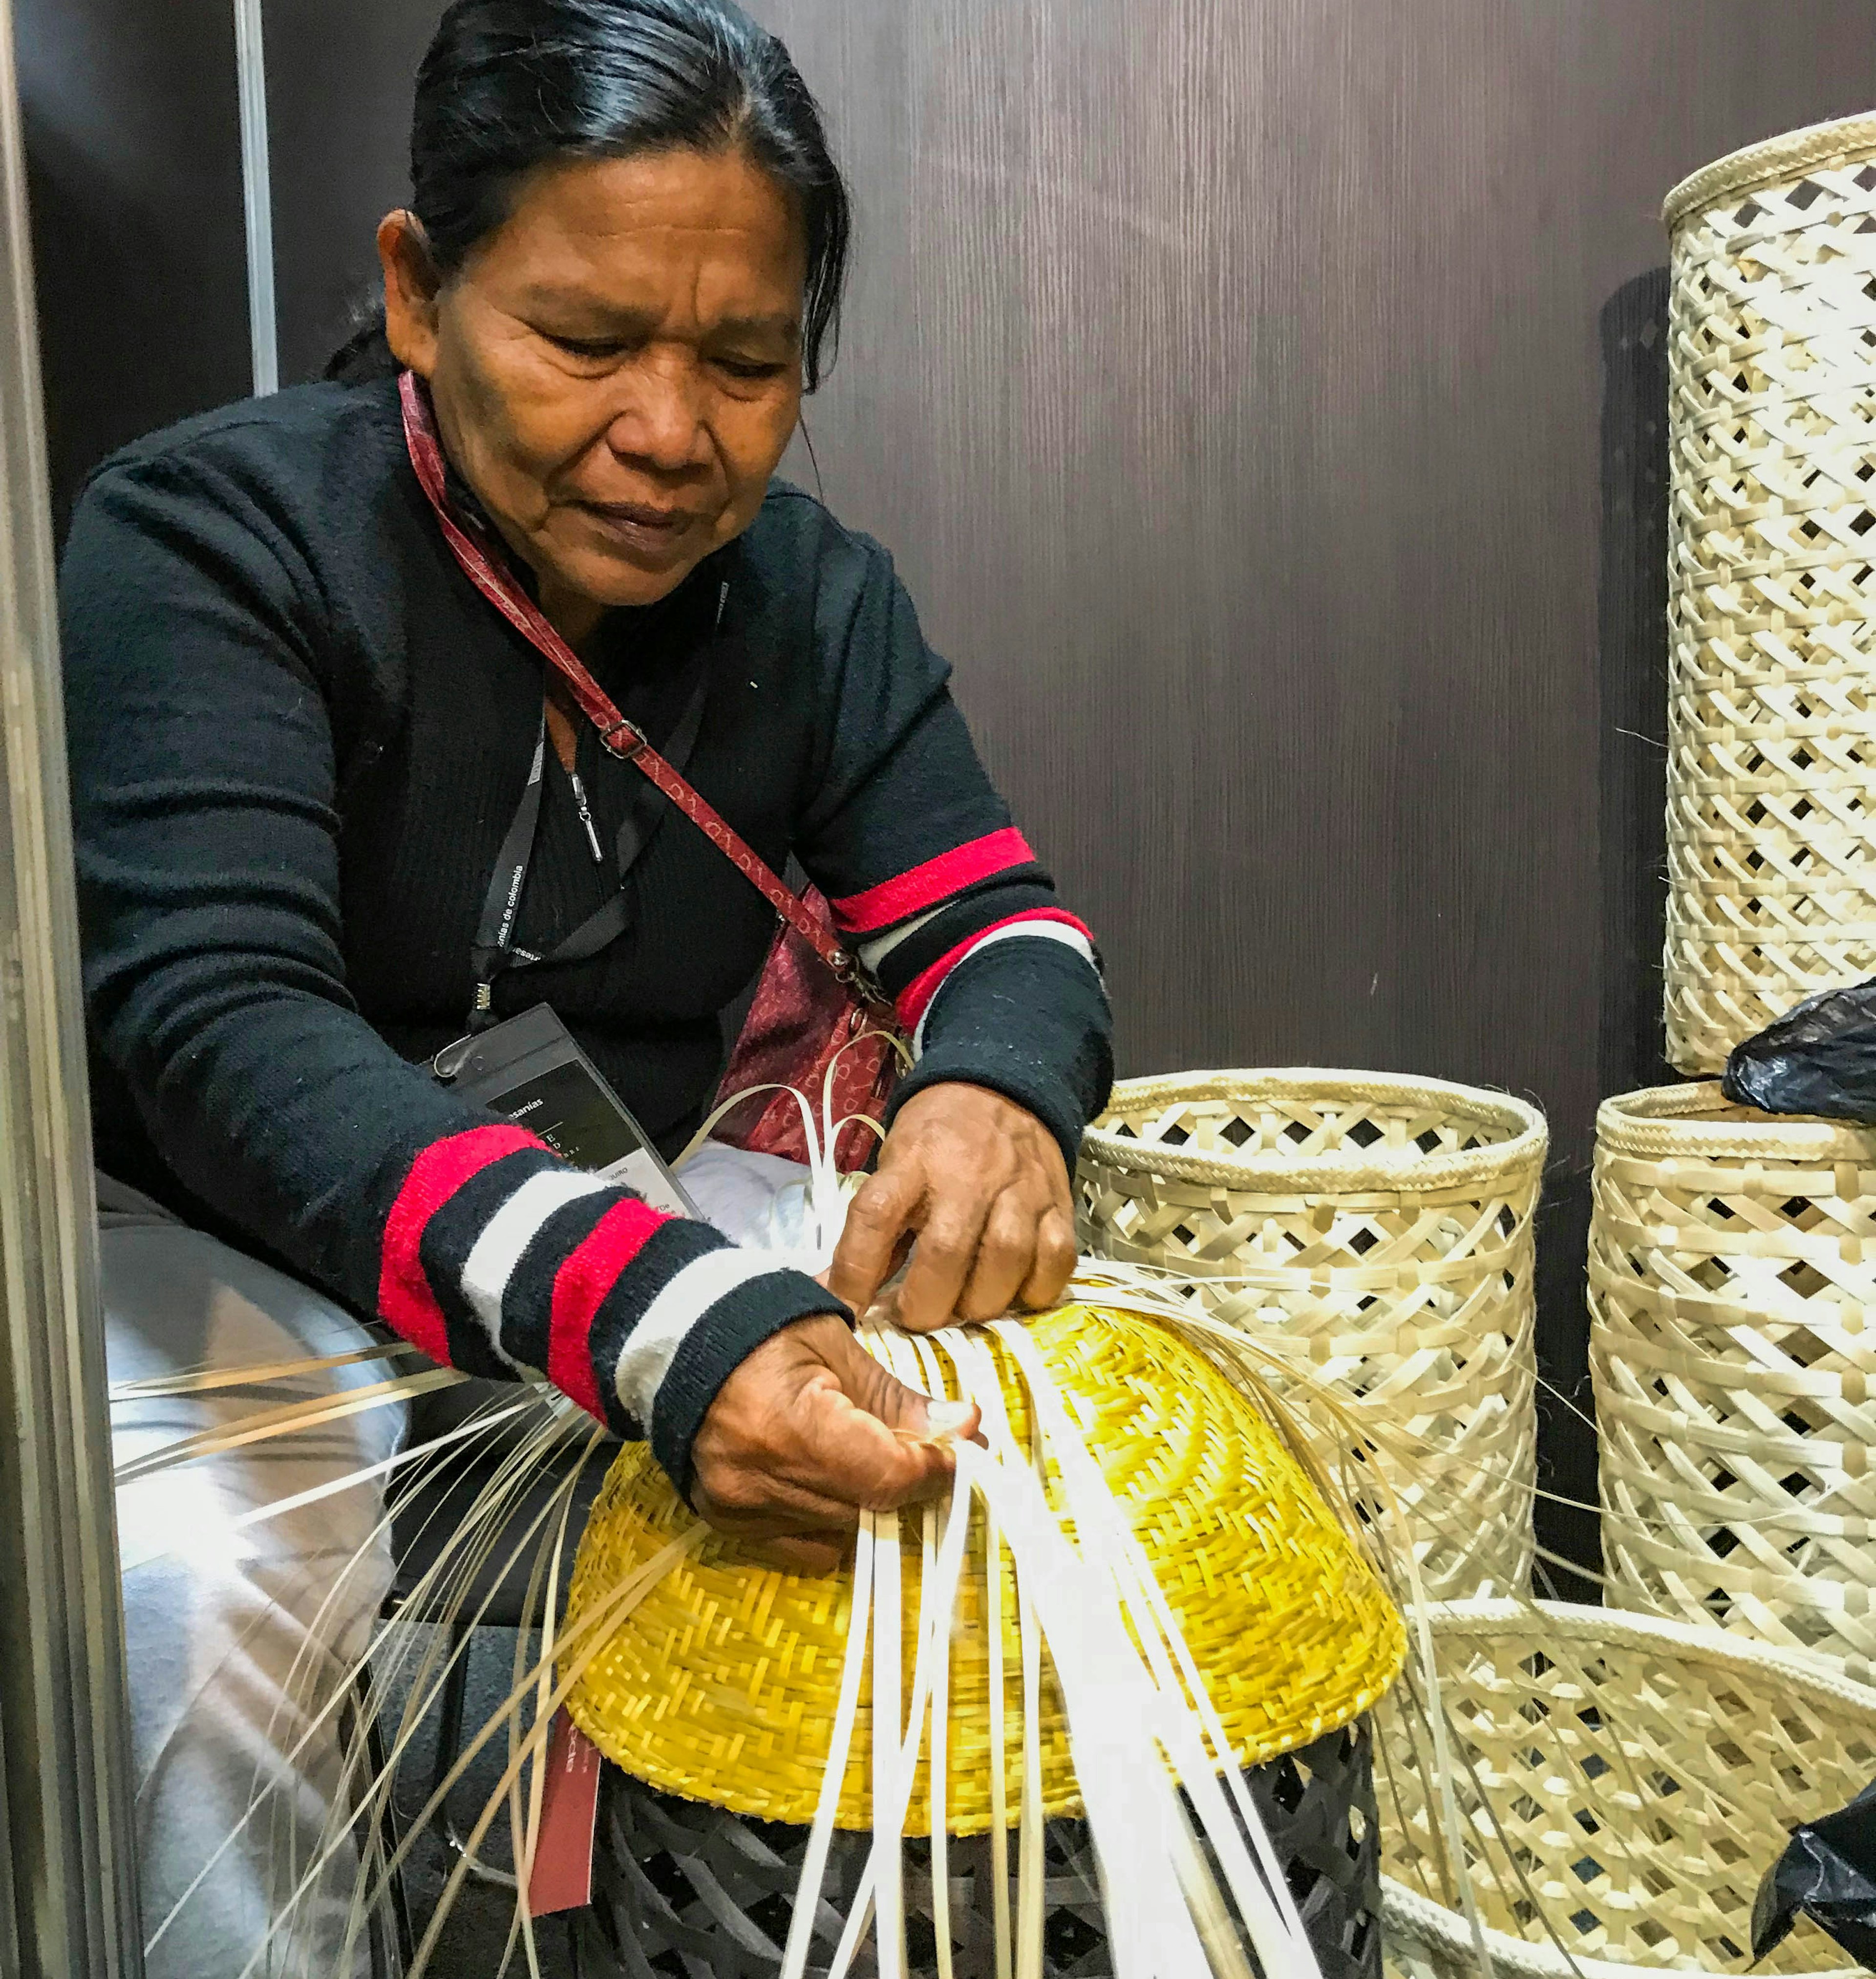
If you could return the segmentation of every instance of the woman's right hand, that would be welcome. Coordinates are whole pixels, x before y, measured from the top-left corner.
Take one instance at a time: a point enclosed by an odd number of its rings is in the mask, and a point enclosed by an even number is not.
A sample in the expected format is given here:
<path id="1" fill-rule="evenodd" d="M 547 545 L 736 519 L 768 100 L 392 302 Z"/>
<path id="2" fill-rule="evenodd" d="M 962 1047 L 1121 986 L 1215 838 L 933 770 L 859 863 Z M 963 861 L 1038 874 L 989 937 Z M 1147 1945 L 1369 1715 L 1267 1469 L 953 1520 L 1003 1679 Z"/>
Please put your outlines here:
<path id="1" fill-rule="evenodd" d="M 890 1510 L 938 1497 L 949 1487 L 956 1466 L 949 1440 L 978 1436 L 979 1415 L 975 1405 L 933 1401 L 903 1385 L 862 1348 L 843 1318 L 828 1314 L 795 1321 L 761 1344 L 729 1376 L 706 1414 L 692 1444 L 692 1503 L 716 1530 L 757 1542 L 765 1556 L 792 1573 L 827 1573 L 837 1568 L 861 1510 Z"/>

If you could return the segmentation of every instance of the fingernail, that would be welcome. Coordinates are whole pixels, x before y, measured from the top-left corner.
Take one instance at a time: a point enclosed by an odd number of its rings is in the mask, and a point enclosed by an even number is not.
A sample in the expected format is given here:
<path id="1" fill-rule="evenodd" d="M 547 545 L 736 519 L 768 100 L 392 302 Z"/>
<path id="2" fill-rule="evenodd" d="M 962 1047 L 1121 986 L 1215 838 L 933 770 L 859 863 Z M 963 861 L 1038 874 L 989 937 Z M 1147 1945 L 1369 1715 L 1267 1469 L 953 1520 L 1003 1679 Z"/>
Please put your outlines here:
<path id="1" fill-rule="evenodd" d="M 942 1441 L 956 1438 L 963 1430 L 972 1414 L 972 1405 L 964 1402 L 934 1398 L 928 1402 L 927 1418 L 927 1437 Z"/>

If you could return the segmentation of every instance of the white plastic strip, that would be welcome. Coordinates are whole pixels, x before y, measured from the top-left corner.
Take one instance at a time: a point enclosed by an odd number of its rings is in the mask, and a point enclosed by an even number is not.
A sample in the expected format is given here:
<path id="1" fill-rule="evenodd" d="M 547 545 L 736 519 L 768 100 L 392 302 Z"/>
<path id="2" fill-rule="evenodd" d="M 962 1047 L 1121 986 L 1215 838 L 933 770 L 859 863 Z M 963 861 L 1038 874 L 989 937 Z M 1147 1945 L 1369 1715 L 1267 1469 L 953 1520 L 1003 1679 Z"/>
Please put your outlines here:
<path id="1" fill-rule="evenodd" d="M 959 1446 L 959 1473 L 994 1510 L 1021 1576 L 1032 1585 L 1063 1699 L 1076 1772 L 1099 1865 L 1115 1979 L 1211 1979 L 1211 1968 L 1178 1883 L 1179 1811 L 1150 1725 L 1155 1715 L 1153 1687 L 1122 1624 L 1112 1591 L 1066 1541 L 1029 1469 L 998 1464 L 972 1445 Z"/>
<path id="2" fill-rule="evenodd" d="M 1229 1741 L 1172 1612 L 1116 1501 L 1070 1420 L 1036 1344 L 1019 1323 L 1005 1321 L 996 1328 L 1024 1372 L 1037 1416 L 1058 1462 L 1081 1548 L 1116 1588 L 1152 1673 L 1160 1706 L 1154 1727 L 1190 1797 L 1267 1972 L 1288 1971 L 1304 1979 L 1316 1968 L 1287 1881 L 1232 1758 Z M 1258 1861 L 1255 1871 L 1218 1784 L 1220 1769 L 1229 1785 L 1231 1802 Z M 1208 1756 L 1198 1735 L 1202 1727 L 1211 1749 Z"/>
<path id="3" fill-rule="evenodd" d="M 869 1527 L 863 1523 L 857 1538 L 852 1584 L 849 1631 L 826 1770 L 797 1887 L 779 1979 L 804 1978 L 854 1728 L 870 1616 L 875 1546 Z"/>
<path id="4" fill-rule="evenodd" d="M 902 1606 L 899 1518 L 894 1511 L 867 1515 L 875 1536 L 872 1786 L 875 1862 L 874 1892 L 877 1914 L 877 1958 L 879 1979 L 906 1979 L 906 1942 L 901 1875 L 904 1806 L 893 1808 L 902 1739 L 900 1643 Z M 916 1720 L 910 1729 L 911 1749 L 916 1755 L 920 1730 Z"/>

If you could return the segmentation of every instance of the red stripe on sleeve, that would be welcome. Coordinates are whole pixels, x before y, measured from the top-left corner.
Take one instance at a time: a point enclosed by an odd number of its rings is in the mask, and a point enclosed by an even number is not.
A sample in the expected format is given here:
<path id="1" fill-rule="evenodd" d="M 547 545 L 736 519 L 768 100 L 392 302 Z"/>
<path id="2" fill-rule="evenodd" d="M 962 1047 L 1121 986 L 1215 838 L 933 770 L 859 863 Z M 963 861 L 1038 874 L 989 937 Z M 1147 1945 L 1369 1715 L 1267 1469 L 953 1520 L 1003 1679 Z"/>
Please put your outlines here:
<path id="1" fill-rule="evenodd" d="M 526 1148 L 548 1152 L 545 1143 L 525 1130 L 510 1125 L 491 1125 L 465 1131 L 429 1145 L 417 1156 L 389 1213 L 382 1246 L 379 1309 L 380 1316 L 406 1339 L 441 1364 L 449 1364 L 445 1319 L 423 1269 L 419 1248 L 428 1220 L 461 1186 L 493 1162 Z"/>
<path id="2" fill-rule="evenodd" d="M 976 931 L 950 950 L 911 981 L 897 1000 L 897 1008 L 900 1023 L 908 1033 L 914 1029 L 947 976 L 974 948 L 999 930 L 1022 923 L 1048 922 L 1068 926 L 1094 943 L 1092 932 L 1083 922 L 1066 911 L 1053 909 L 1035 909 L 1013 915 Z"/>
<path id="3" fill-rule="evenodd" d="M 897 877 L 853 896 L 830 901 L 837 927 L 847 934 L 866 934 L 926 910 L 962 889 L 1013 868 L 1034 863 L 1036 857 L 1019 830 L 1013 827 L 986 835 L 926 861 Z"/>
<path id="4" fill-rule="evenodd" d="M 551 1307 L 547 1377 L 552 1384 L 602 1422 L 608 1419 L 592 1364 L 588 1342 L 592 1327 L 600 1306 L 620 1276 L 655 1230 L 671 1218 L 639 1200 L 629 1198 L 613 1206 L 564 1261 L 555 1276 Z"/>

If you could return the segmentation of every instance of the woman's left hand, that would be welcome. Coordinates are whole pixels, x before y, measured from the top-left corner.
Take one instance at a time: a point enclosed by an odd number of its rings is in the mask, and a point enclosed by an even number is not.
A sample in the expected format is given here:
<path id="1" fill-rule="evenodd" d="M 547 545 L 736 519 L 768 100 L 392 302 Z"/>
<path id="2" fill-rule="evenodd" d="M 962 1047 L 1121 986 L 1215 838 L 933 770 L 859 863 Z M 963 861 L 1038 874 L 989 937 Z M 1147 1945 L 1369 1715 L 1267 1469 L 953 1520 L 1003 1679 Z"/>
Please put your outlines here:
<path id="1" fill-rule="evenodd" d="M 829 1289 L 863 1315 L 911 1245 L 911 1261 L 896 1295 L 893 1318 L 910 1331 L 930 1331 L 956 1321 L 988 1321 L 1016 1306 L 1039 1308 L 1055 1301 L 1072 1275 L 1076 1256 L 1069 1178 L 1057 1140 L 1027 1109 L 992 1091 L 965 1083 L 943 1083 L 917 1093 L 903 1106 L 883 1147 L 877 1170 L 854 1195 L 827 1281 Z"/>

